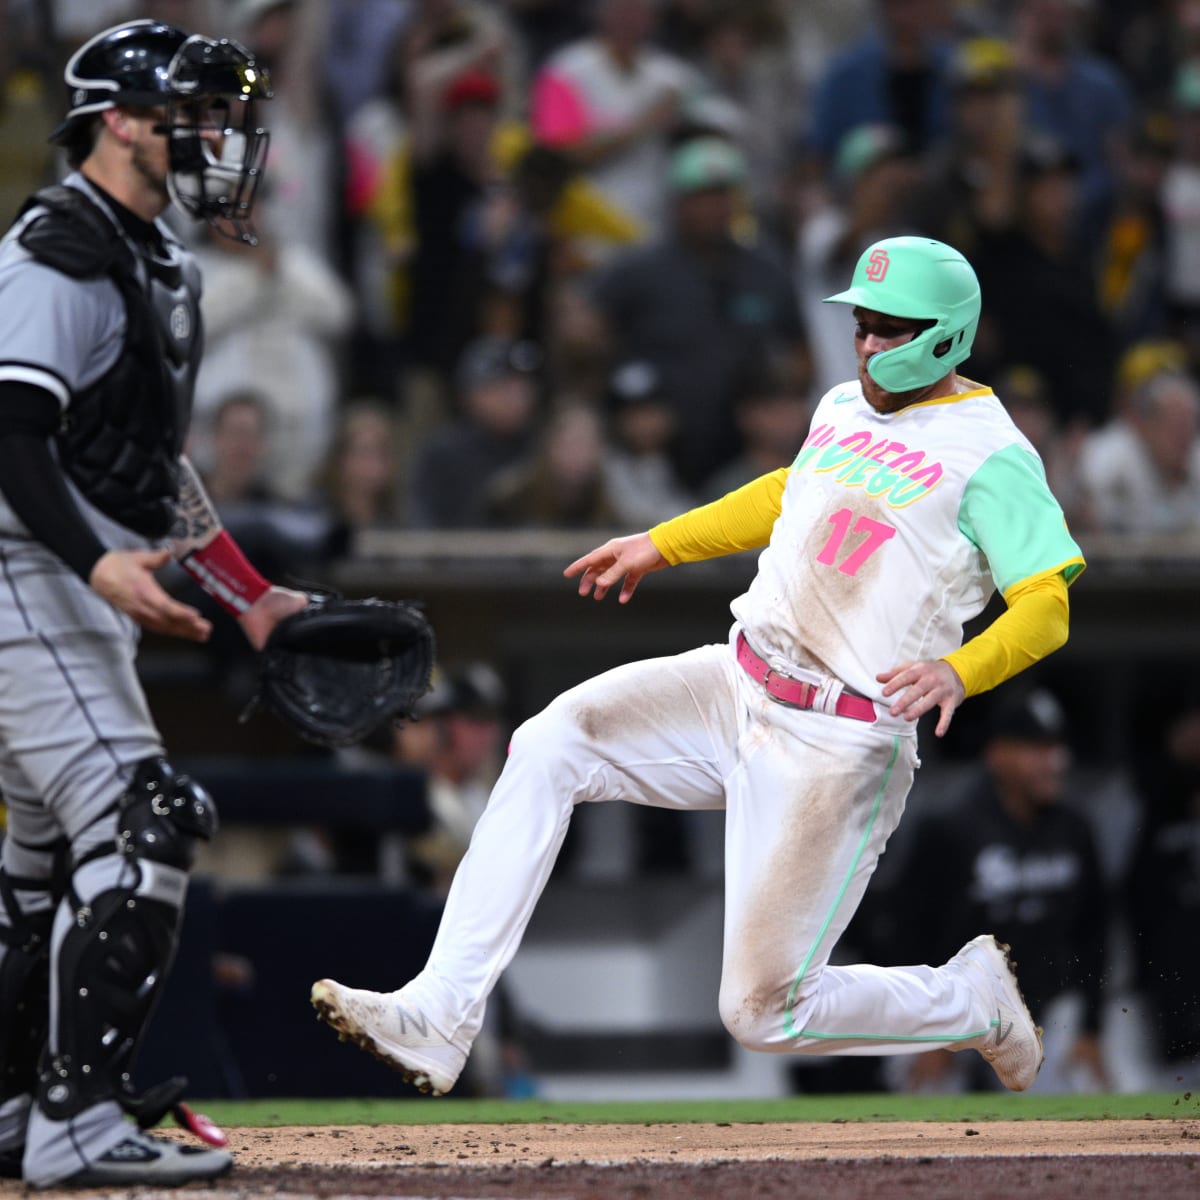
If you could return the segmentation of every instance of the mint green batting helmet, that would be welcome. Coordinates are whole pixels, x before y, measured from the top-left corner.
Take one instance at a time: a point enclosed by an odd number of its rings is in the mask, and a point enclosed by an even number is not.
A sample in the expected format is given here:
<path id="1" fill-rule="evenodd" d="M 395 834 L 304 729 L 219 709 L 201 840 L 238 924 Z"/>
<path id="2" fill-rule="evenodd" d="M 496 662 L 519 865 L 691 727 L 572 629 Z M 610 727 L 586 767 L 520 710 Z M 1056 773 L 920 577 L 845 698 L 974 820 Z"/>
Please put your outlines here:
<path id="1" fill-rule="evenodd" d="M 824 302 L 849 304 L 894 317 L 934 322 L 907 343 L 871 356 L 866 367 L 873 381 L 891 393 L 905 392 L 931 386 L 969 356 L 980 319 L 981 306 L 980 289 L 975 272 L 962 254 L 947 244 L 925 237 L 905 236 L 881 240 L 868 247 L 859 258 L 849 289 L 826 298 Z"/>

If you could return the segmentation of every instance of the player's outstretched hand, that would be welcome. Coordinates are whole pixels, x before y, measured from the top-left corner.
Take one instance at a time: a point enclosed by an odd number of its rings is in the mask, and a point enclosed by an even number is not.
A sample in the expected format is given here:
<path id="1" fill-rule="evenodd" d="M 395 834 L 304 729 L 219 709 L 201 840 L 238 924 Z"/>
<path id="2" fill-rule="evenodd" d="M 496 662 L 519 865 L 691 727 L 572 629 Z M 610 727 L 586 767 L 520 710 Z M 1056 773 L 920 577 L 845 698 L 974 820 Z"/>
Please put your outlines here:
<path id="1" fill-rule="evenodd" d="M 958 675 L 950 665 L 943 660 L 906 663 L 878 674 L 876 680 L 886 685 L 882 692 L 884 697 L 896 696 L 889 709 L 891 716 L 902 716 L 909 721 L 915 721 L 936 706 L 940 711 L 935 733 L 940 738 L 947 732 L 954 713 L 965 697 L 965 689 Z"/>
<path id="2" fill-rule="evenodd" d="M 306 593 L 277 586 L 273 586 L 248 609 L 238 617 L 238 622 L 253 647 L 261 651 L 274 627 L 282 620 L 307 606 L 309 599 Z"/>
<path id="3" fill-rule="evenodd" d="M 171 557 L 169 550 L 109 550 L 93 566 L 89 579 L 90 586 L 115 607 L 129 616 L 146 630 L 201 642 L 206 641 L 211 633 L 211 623 L 195 608 L 175 600 L 159 584 L 154 574 Z"/>
<path id="4" fill-rule="evenodd" d="M 624 580 L 619 595 L 619 603 L 627 603 L 643 576 L 669 565 L 646 532 L 612 539 L 573 562 L 564 571 L 565 578 L 580 576 L 578 590 L 580 596 L 592 595 L 596 600 L 602 600 L 611 588 L 620 580 Z"/>

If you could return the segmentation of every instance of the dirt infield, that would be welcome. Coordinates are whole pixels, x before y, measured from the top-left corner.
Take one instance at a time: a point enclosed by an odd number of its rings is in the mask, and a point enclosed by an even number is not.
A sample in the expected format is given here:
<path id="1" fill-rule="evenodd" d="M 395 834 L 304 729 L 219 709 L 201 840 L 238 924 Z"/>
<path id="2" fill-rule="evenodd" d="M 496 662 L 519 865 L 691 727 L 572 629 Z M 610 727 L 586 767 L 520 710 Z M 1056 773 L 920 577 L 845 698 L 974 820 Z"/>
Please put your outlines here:
<path id="1" fill-rule="evenodd" d="M 239 1163 L 249 1168 L 284 1161 L 317 1165 L 354 1164 L 371 1167 L 407 1163 L 456 1167 L 467 1165 L 540 1165 L 546 1162 L 608 1164 L 633 1161 L 702 1164 L 718 1161 L 852 1159 L 883 1157 L 1070 1155 L 1180 1155 L 1200 1158 L 1200 1120 L 1114 1120 L 1098 1121 L 953 1123 L 863 1123 L 663 1124 L 649 1125 L 583 1124 L 324 1127 L 309 1129 L 236 1129 L 229 1132 Z"/>
<path id="2" fill-rule="evenodd" d="M 234 1173 L 214 1187 L 195 1185 L 183 1191 L 121 1190 L 120 1196 L 143 1200 L 201 1192 L 211 1200 L 248 1200 L 259 1197 L 353 1200 L 357 1197 L 536 1200 L 789 1200 L 808 1196 L 825 1200 L 962 1200 L 1037 1200 L 1079 1196 L 1091 1200 L 1200 1196 L 1200 1120 L 1112 1120 L 1091 1122 L 867 1123 L 600 1125 L 404 1125 L 230 1130 L 230 1143 L 239 1163 Z M 0 1185 L 0 1197 L 24 1194 L 21 1184 Z"/>

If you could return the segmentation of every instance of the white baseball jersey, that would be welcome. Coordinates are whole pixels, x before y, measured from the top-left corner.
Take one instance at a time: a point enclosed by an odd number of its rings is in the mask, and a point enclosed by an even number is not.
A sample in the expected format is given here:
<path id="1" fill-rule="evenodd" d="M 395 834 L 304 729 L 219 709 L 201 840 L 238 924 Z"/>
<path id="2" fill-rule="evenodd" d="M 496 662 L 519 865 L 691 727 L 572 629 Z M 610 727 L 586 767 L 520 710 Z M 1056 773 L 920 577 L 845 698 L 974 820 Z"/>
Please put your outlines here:
<path id="1" fill-rule="evenodd" d="M 1060 568 L 1070 580 L 1084 564 L 1048 485 L 1040 458 L 987 387 L 920 403 L 887 415 L 870 408 L 857 382 L 827 392 L 815 411 L 808 438 L 791 467 L 779 516 L 751 587 L 730 606 L 756 648 L 781 672 L 796 667 L 834 676 L 859 693 L 881 700 L 878 672 L 904 662 L 942 657 L 961 646 L 963 623 L 983 610 L 995 587 L 1003 591 L 1029 577 Z"/>

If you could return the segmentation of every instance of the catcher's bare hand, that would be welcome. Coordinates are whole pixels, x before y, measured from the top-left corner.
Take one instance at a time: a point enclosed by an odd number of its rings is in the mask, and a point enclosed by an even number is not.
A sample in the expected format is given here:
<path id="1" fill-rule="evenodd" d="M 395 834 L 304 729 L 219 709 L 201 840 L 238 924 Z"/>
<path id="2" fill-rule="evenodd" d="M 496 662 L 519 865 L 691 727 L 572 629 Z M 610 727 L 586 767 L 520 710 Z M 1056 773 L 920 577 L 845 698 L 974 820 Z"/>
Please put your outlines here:
<path id="1" fill-rule="evenodd" d="M 896 696 L 889 709 L 890 716 L 902 716 L 909 721 L 915 721 L 936 706 L 941 712 L 935 730 L 936 736 L 941 737 L 947 732 L 955 711 L 965 698 L 965 688 L 955 670 L 944 660 L 909 662 L 878 674 L 875 679 L 884 684 L 883 697 Z"/>
<path id="2" fill-rule="evenodd" d="M 126 614 L 146 630 L 200 642 L 206 641 L 211 633 L 211 623 L 195 608 L 175 600 L 160 585 L 153 574 L 169 560 L 170 551 L 166 548 L 158 550 L 111 550 L 102 555 L 93 567 L 89 577 L 89 585 L 113 606 Z"/>
<path id="3" fill-rule="evenodd" d="M 580 596 L 592 594 L 595 600 L 602 600 L 614 584 L 624 578 L 619 597 L 619 603 L 627 603 L 644 575 L 669 565 L 652 541 L 647 532 L 612 539 L 573 562 L 563 572 L 568 579 L 580 574 L 578 590 Z"/>
<path id="4" fill-rule="evenodd" d="M 273 585 L 248 609 L 237 618 L 248 640 L 256 650 L 261 650 L 271 632 L 280 621 L 306 607 L 310 601 L 306 593 Z"/>

